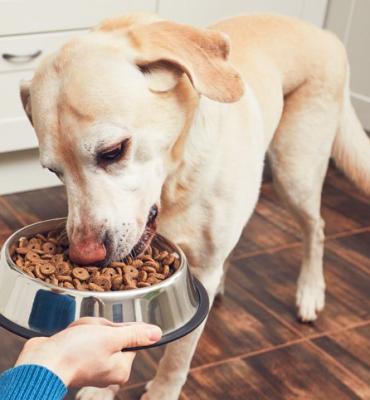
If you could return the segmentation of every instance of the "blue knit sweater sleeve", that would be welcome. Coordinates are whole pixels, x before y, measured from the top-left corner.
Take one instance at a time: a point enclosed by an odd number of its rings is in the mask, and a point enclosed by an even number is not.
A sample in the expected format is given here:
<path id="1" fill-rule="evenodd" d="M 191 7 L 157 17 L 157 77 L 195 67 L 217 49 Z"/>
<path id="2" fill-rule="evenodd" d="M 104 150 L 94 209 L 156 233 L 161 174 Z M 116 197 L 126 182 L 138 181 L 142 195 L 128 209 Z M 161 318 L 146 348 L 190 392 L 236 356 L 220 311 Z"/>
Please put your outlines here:
<path id="1" fill-rule="evenodd" d="M 28 365 L 22 365 L 6 371 L 0 375 L 0 400 L 59 400 L 63 399 L 67 392 L 67 388 L 59 377 L 46 368 L 37 365 Z"/>

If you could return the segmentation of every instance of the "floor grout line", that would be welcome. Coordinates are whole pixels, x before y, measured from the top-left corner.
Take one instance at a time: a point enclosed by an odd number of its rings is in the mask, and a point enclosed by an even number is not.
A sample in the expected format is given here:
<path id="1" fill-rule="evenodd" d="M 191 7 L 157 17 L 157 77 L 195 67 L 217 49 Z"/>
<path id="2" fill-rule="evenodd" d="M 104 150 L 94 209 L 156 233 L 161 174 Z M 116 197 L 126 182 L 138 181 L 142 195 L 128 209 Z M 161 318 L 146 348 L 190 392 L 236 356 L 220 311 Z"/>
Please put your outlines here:
<path id="1" fill-rule="evenodd" d="M 318 346 L 313 342 L 310 340 L 308 343 L 309 347 L 310 346 L 321 354 L 337 367 L 337 368 L 341 370 L 348 375 L 358 384 L 360 384 L 360 386 L 364 385 L 364 382 L 349 370 L 346 367 L 333 357 L 327 352 Z"/>
<path id="2" fill-rule="evenodd" d="M 287 249 L 294 248 L 298 247 L 302 245 L 302 240 L 281 245 L 263 249 L 258 250 L 244 253 L 238 256 L 230 258 L 232 262 L 237 261 L 244 259 L 253 257 L 264 254 L 271 254 Z M 324 242 L 329 242 L 334 240 L 351 236 L 368 232 L 370 231 L 370 226 L 365 227 L 357 228 L 351 230 L 329 235 L 326 236 Z"/>
<path id="3" fill-rule="evenodd" d="M 341 254 L 338 253 L 336 248 L 335 247 L 333 248 L 329 243 L 328 249 L 337 256 L 350 263 L 356 268 L 361 271 L 367 275 L 370 275 L 370 268 L 358 263 L 353 261 L 351 258 L 350 254 L 340 253 Z"/>
<path id="4" fill-rule="evenodd" d="M 294 333 L 300 337 L 303 337 L 303 335 L 300 331 L 296 329 L 288 322 L 271 309 L 265 304 L 257 298 L 251 293 L 253 300 L 254 301 L 269 314 L 276 320 L 280 323 L 290 331 Z"/>
<path id="5" fill-rule="evenodd" d="M 370 325 L 370 319 L 365 321 L 361 321 L 339 329 L 335 329 L 309 335 L 302 337 L 301 335 L 299 338 L 277 345 L 273 345 L 269 347 L 227 358 L 213 362 L 207 363 L 190 369 L 189 374 L 195 372 L 210 368 L 216 366 L 243 359 L 243 360 L 262 354 L 289 347 L 298 344 L 309 342 L 313 343 L 312 340 L 318 339 L 322 337 L 329 336 L 339 333 L 369 325 Z M 142 381 L 123 388 L 123 391 L 136 388 L 146 384 L 147 381 Z"/>
<path id="6" fill-rule="evenodd" d="M 242 359 L 244 360 L 258 355 L 288 347 L 293 345 L 312 341 L 312 340 L 342 332 L 361 327 L 368 325 L 370 325 L 370 320 L 366 320 L 348 326 L 344 328 L 335 330 L 327 331 L 311 335 L 305 337 L 301 337 L 278 345 L 271 346 L 267 348 L 258 350 L 251 352 L 228 358 L 214 362 L 202 365 L 202 366 L 192 368 L 189 372 L 194 372 L 209 368 L 215 366 L 221 365 L 230 362 Z"/>
<path id="7" fill-rule="evenodd" d="M 238 256 L 230 258 L 232 262 L 237 261 L 239 261 L 243 259 L 250 258 L 260 255 L 265 254 L 272 254 L 279 251 L 286 249 L 288 249 L 298 247 L 302 245 L 302 241 L 296 241 L 298 242 L 293 242 L 291 243 L 272 247 L 258 250 L 250 252 L 247 252 Z"/>
<path id="8" fill-rule="evenodd" d="M 343 238 L 354 235 L 365 233 L 370 231 L 370 226 L 368 226 L 366 227 L 357 228 L 347 231 L 345 231 L 335 234 L 328 235 L 325 239 L 325 241 L 331 241 L 337 239 Z"/>

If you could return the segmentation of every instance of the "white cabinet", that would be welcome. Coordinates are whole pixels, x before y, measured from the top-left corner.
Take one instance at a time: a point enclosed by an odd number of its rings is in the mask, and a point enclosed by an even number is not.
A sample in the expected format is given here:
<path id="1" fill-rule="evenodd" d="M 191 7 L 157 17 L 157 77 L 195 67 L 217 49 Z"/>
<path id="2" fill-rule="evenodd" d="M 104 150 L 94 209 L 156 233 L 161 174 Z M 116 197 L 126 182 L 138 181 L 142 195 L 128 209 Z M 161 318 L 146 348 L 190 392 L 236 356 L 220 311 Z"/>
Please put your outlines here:
<path id="1" fill-rule="evenodd" d="M 85 30 L 75 30 L 71 31 L 55 32 L 48 33 L 21 35 L 0 37 L 0 72 L 31 70 L 37 66 L 44 56 L 58 49 L 64 43 L 70 39 L 87 31 Z"/>
<path id="2" fill-rule="evenodd" d="M 25 191 L 46 187 L 60 185 L 60 181 L 56 177 L 56 176 L 47 170 L 42 168 L 39 161 L 38 148 L 33 149 L 0 154 L 0 194 L 4 194 Z"/>
<path id="3" fill-rule="evenodd" d="M 336 33 L 343 41 L 347 49 L 351 71 L 351 78 L 350 83 L 352 95 L 352 101 L 364 127 L 370 131 L 370 54 L 368 50 L 370 46 L 370 26 L 369 22 L 370 10 L 370 0 L 337 0 L 331 2 L 328 11 L 326 27 Z"/>
<path id="4" fill-rule="evenodd" d="M 276 13 L 299 17 L 322 27 L 325 16 L 327 0 L 176 0 L 159 0 L 159 6 L 158 11 L 160 15 L 184 23 L 189 23 L 200 26 L 206 26 L 220 19 L 231 16 L 255 12 Z"/>
<path id="5" fill-rule="evenodd" d="M 22 79 L 31 78 L 35 67 L 45 55 L 55 50 L 70 38 L 79 35 L 85 31 L 69 31 L 64 32 L 24 35 L 5 37 L 0 38 L 0 73 L 0 153 L 11 151 L 33 148 L 37 146 L 36 137 L 23 109 L 19 94 L 19 84 Z M 10 59 L 2 57 L 6 54 Z"/>

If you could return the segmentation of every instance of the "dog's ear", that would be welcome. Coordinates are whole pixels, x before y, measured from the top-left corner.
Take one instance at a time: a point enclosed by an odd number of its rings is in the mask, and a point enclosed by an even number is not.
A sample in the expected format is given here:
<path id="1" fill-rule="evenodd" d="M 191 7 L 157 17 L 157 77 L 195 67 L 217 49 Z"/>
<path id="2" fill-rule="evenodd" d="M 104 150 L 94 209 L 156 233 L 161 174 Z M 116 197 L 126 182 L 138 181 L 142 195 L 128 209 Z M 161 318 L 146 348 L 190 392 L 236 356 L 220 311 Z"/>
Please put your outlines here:
<path id="1" fill-rule="evenodd" d="M 180 78 L 183 74 L 183 71 L 177 66 L 167 61 L 162 60 L 150 63 L 139 66 L 141 70 L 144 74 L 147 79 L 149 89 L 154 92 L 166 92 L 174 88 L 177 84 Z"/>
<path id="2" fill-rule="evenodd" d="M 23 107 L 26 113 L 29 120 L 30 120 L 31 124 L 33 124 L 32 119 L 30 92 L 31 81 L 29 80 L 22 80 L 20 84 L 20 96 L 22 101 Z"/>
<path id="3" fill-rule="evenodd" d="M 243 95 L 244 89 L 243 80 L 228 60 L 230 49 L 229 41 L 226 35 L 213 30 L 201 29 L 166 21 L 161 21 L 135 27 L 126 33 L 135 51 L 135 63 L 148 75 L 150 89 L 160 91 L 166 91 L 172 89 L 176 84 L 179 78 L 183 73 L 187 74 L 194 88 L 201 94 L 213 100 L 224 102 L 235 102 Z"/>

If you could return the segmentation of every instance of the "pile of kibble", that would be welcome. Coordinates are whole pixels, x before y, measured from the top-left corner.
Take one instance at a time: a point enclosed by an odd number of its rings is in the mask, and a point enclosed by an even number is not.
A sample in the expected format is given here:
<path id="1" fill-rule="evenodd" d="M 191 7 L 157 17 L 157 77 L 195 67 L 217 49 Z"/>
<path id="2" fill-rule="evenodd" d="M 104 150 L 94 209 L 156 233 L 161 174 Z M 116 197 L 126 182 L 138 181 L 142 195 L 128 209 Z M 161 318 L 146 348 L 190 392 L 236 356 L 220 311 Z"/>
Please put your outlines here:
<path id="1" fill-rule="evenodd" d="M 149 246 L 143 254 L 134 259 L 130 255 L 121 262 L 113 262 L 103 269 L 93 265 L 89 266 L 81 266 L 74 263 L 68 258 L 69 243 L 65 232 L 53 231 L 43 234 L 37 234 L 32 238 L 21 237 L 16 245 L 12 250 L 12 258 L 15 263 L 25 274 L 56 286 L 85 291 L 114 291 L 148 287 L 164 280 L 173 274 L 180 266 L 179 254 L 162 251 L 153 245 Z"/>

